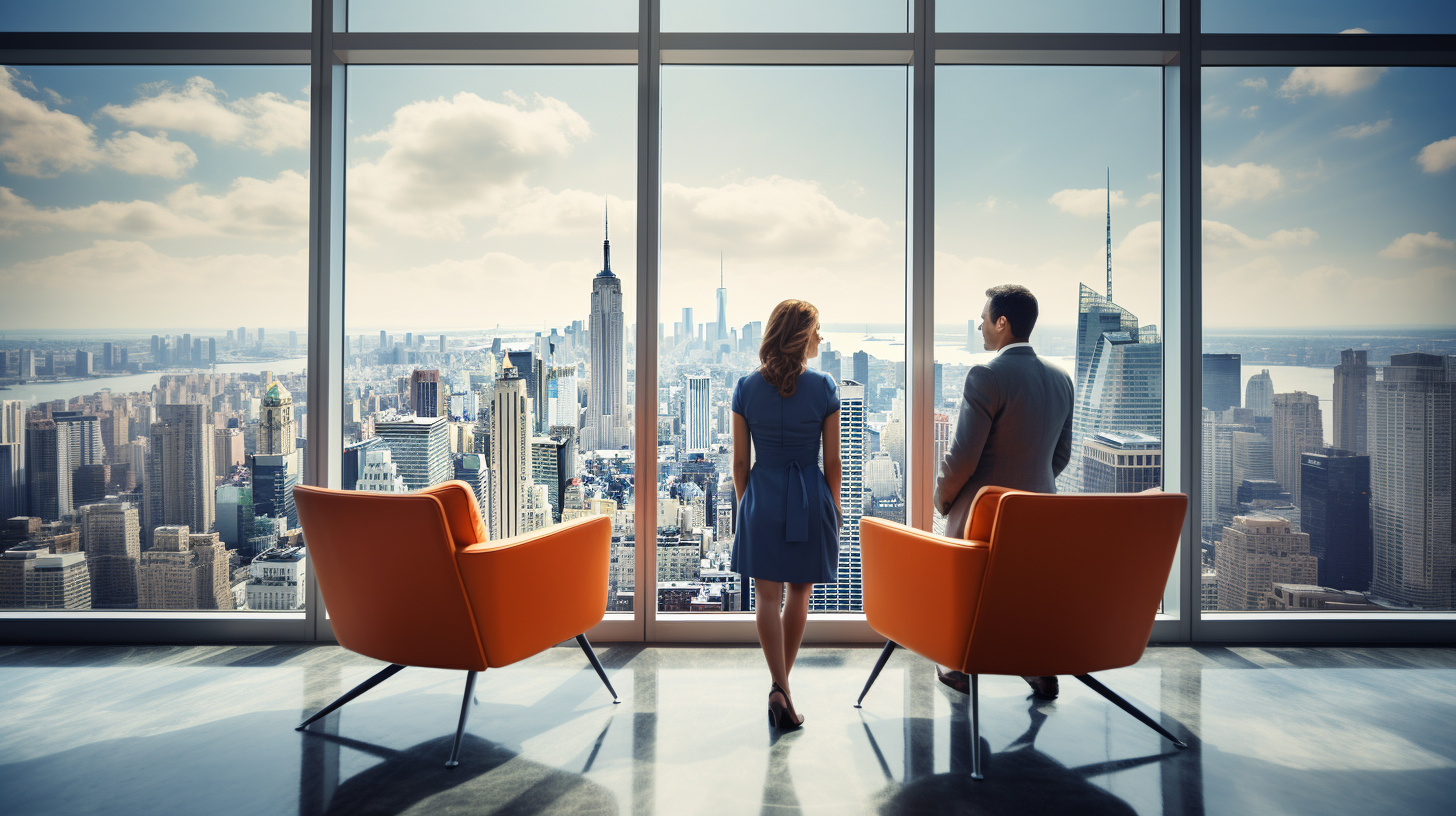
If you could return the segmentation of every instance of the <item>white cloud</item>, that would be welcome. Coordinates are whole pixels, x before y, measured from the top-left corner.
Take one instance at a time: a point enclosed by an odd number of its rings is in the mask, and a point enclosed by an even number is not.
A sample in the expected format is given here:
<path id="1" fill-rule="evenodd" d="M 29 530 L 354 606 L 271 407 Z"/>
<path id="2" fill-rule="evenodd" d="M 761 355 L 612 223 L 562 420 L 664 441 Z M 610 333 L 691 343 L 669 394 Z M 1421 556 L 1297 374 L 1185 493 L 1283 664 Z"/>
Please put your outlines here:
<path id="1" fill-rule="evenodd" d="M 1161 194 L 1158 192 L 1149 192 L 1140 197 L 1136 204 L 1139 208 L 1159 203 L 1161 200 Z"/>
<path id="2" fill-rule="evenodd" d="M 165 83 L 143 87 L 150 93 L 126 105 L 108 104 L 98 112 L 128 127 L 185 131 L 205 136 L 220 144 L 238 144 L 269 154 L 284 148 L 307 149 L 309 142 L 310 123 L 308 100 L 290 100 L 276 92 L 263 92 L 247 98 L 232 101 L 208 79 L 198 76 L 188 79 L 180 89 Z"/>
<path id="3" fill-rule="evenodd" d="M 1205 202 L 1214 207 L 1223 208 L 1243 201 L 1260 200 L 1282 189 L 1283 179 L 1281 171 L 1272 165 L 1262 165 L 1246 162 L 1235 166 L 1227 165 L 1214 166 L 1206 164 L 1202 165 L 1202 183 Z"/>
<path id="4" fill-rule="evenodd" d="M 0 156 L 8 172 L 33 177 L 54 177 L 64 172 L 89 170 L 99 166 L 109 166 L 130 174 L 177 178 L 197 163 L 197 156 L 186 144 L 170 141 L 165 133 L 148 136 L 134 131 L 116 132 L 103 142 L 98 142 L 95 127 L 68 113 L 50 109 L 43 102 L 24 96 L 16 86 L 34 88 L 33 84 L 19 79 L 13 69 L 5 68 L 0 74 L 0 141 Z"/>
<path id="5" fill-rule="evenodd" d="M 473 93 L 461 92 L 452 97 L 415 102 L 396 110 L 389 128 L 359 138 L 362 142 L 388 145 L 382 157 L 353 165 L 347 172 L 351 238 L 366 238 L 369 231 L 382 228 L 409 235 L 462 238 L 469 234 L 463 219 L 506 217 L 518 206 L 547 194 L 527 187 L 527 176 L 568 156 L 574 145 L 591 137 L 591 129 L 583 117 L 560 100 L 537 95 L 531 103 L 513 94 L 507 94 L 505 103 L 485 100 Z"/>
<path id="6" fill-rule="evenodd" d="M 1049 202 L 1065 213 L 1080 217 L 1092 217 L 1105 215 L 1108 204 L 1109 193 L 1106 188 L 1097 188 L 1093 189 L 1067 189 L 1059 191 L 1051 196 Z M 1122 190 L 1111 191 L 1110 200 L 1113 208 L 1127 205 L 1127 198 Z"/>
<path id="7" fill-rule="evenodd" d="M 1456 136 L 1435 142 L 1424 147 L 1416 157 L 1425 172 L 1434 174 L 1444 172 L 1456 165 Z"/>
<path id="8" fill-rule="evenodd" d="M 1346 96 L 1375 84 L 1387 69 L 1383 67 L 1357 66 L 1325 66 L 1319 67 L 1301 66 L 1294 69 L 1281 85 L 1278 92 L 1280 96 L 1292 99 L 1310 95 Z"/>
<path id="9" fill-rule="evenodd" d="M 1254 77 L 1241 80 L 1238 84 L 1239 86 L 1261 91 L 1268 89 L 1268 82 L 1266 78 L 1262 77 Z"/>
<path id="10" fill-rule="evenodd" d="M 1449 324 L 1451 303 L 1456 302 L 1456 267 L 1431 267 L 1407 276 L 1393 277 L 1354 272 L 1338 266 L 1324 265 L 1297 271 L 1286 270 L 1277 259 L 1266 255 L 1233 267 L 1218 262 L 1204 263 L 1204 304 L 1206 325 L 1231 326 L 1264 326 L 1360 324 L 1387 322 L 1395 317 L 1412 324 Z"/>
<path id="11" fill-rule="evenodd" d="M 730 247 L 741 257 L 801 258 L 820 260 L 852 259 L 870 252 L 881 252 L 898 240 L 890 225 L 880 219 L 861 216 L 843 209 L 825 193 L 817 182 L 773 176 L 766 178 L 751 178 L 717 187 L 689 187 L 671 182 L 662 184 L 663 232 L 673 236 L 674 245 L 716 255 L 719 248 Z"/>
<path id="12" fill-rule="evenodd" d="M 209 196 L 199 184 L 182 185 L 160 201 L 101 202 L 74 208 L 37 208 L 8 188 L 0 187 L 0 237 L 55 230 L 108 235 L 124 235 L 145 238 L 206 237 L 239 237 L 267 240 L 301 240 L 307 235 L 308 221 L 307 211 L 308 191 L 306 177 L 294 171 L 284 171 L 271 181 L 244 177 L 236 179 L 225 193 Z"/>
<path id="13" fill-rule="evenodd" d="M 1393 120 L 1389 118 L 1375 122 L 1369 122 L 1343 127 L 1336 130 L 1334 135 L 1338 138 L 1361 139 L 1386 131 L 1391 127 Z"/>
<path id="14" fill-rule="evenodd" d="M 142 242 L 103 240 L 86 247 L 43 258 L 0 266 L 0 277 L 6 281 L 7 293 L 19 293 L 16 297 L 0 298 L 0 325 L 19 329 L 80 325 L 146 328 L 156 326 L 159 319 L 186 322 L 183 316 L 194 315 L 213 292 L 226 292 L 227 314 L 239 323 L 302 325 L 307 322 L 308 253 L 306 247 L 280 256 L 257 253 L 217 255 L 175 256 L 165 254 Z M 118 304 L 146 302 L 145 309 L 118 308 Z"/>
<path id="15" fill-rule="evenodd" d="M 1115 267 L 1132 261 L 1161 262 L 1162 221 L 1149 221 L 1134 227 L 1114 249 L 1113 255 Z"/>
<path id="16" fill-rule="evenodd" d="M 1243 109 L 1240 113 L 1241 117 L 1251 119 L 1256 118 L 1260 109 L 1260 105 L 1252 105 Z"/>
<path id="17" fill-rule="evenodd" d="M 985 201 L 977 206 L 978 210 L 989 213 L 1001 208 L 1004 202 L 993 195 L 988 195 Z"/>
<path id="18" fill-rule="evenodd" d="M 1395 240 L 1388 246 L 1379 252 L 1380 257 L 1395 259 L 1412 259 L 1420 257 L 1435 250 L 1456 248 L 1456 243 L 1451 240 L 1442 238 L 1437 232 L 1432 231 L 1425 234 L 1409 233 Z"/>
<path id="19" fill-rule="evenodd" d="M 1240 250 L 1265 250 L 1307 246 L 1318 238 L 1317 232 L 1309 228 L 1285 229 L 1273 232 L 1265 239 L 1254 238 L 1227 224 L 1205 219 L 1202 223 L 1202 247 L 1206 257 L 1224 258 Z"/>

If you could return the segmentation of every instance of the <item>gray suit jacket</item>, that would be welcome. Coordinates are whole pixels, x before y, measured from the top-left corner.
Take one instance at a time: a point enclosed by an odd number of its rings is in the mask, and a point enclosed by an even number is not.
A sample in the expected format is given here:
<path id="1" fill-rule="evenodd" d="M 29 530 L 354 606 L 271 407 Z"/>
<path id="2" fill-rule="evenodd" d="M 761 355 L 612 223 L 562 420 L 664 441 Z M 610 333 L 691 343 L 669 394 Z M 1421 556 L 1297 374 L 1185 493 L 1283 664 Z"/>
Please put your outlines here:
<path id="1" fill-rule="evenodd" d="M 962 538 L 972 502 L 980 487 L 991 485 L 1044 493 L 1055 493 L 1055 480 L 1070 460 L 1074 389 L 1070 377 L 1058 368 L 1041 360 L 1029 346 L 1006 350 L 988 363 L 972 367 L 967 376 L 956 432 L 942 465 L 934 497 L 937 511 L 947 516 L 946 536 Z"/>

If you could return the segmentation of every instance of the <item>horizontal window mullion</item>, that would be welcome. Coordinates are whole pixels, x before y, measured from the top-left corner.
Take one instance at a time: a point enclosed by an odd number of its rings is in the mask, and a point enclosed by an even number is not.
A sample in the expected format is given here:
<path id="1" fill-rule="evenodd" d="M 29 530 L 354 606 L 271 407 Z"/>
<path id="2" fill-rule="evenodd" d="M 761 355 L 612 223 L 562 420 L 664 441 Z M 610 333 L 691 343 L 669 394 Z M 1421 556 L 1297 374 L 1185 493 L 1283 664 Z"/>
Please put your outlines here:
<path id="1" fill-rule="evenodd" d="M 1456 66 L 1456 35 L 1369 35 L 1203 34 L 1202 64 L 1206 66 Z"/>
<path id="2" fill-rule="evenodd" d="M 311 52 L 311 33 L 126 33 L 64 32 L 18 33 L 0 33 L 0 62 L 8 64 L 121 64 L 152 65 L 183 64 L 308 64 Z"/>

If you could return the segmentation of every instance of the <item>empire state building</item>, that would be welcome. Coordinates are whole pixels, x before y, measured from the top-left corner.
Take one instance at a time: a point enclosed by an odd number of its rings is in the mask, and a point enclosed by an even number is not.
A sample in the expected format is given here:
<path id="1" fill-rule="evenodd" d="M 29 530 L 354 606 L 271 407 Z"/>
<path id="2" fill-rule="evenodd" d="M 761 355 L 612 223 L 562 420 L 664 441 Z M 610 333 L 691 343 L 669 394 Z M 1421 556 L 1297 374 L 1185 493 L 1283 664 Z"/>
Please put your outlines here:
<path id="1" fill-rule="evenodd" d="M 611 271 L 609 231 L 604 218 L 604 267 L 593 279 L 589 322 L 590 358 L 587 427 L 587 441 L 594 449 L 613 449 L 622 447 L 630 443 L 627 413 L 623 306 L 621 280 Z"/>

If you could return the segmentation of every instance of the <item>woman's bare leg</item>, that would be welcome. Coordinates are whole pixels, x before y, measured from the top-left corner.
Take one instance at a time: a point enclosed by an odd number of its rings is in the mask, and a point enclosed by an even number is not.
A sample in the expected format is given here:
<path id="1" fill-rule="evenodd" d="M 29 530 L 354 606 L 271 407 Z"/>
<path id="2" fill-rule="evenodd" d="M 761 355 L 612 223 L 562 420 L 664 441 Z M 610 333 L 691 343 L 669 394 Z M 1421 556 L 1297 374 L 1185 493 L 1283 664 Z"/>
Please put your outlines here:
<path id="1" fill-rule="evenodd" d="M 783 596 L 783 583 L 755 578 L 756 604 L 755 619 L 758 636 L 769 668 L 772 681 L 787 690 L 787 667 L 785 659 L 785 642 L 783 622 L 780 613 L 780 607 Z"/>
<path id="2" fill-rule="evenodd" d="M 785 677 L 791 672 L 799 650 L 806 626 L 808 609 L 813 585 L 809 583 L 789 583 L 787 593 L 787 599 L 782 618 L 782 626 L 784 645 Z"/>

